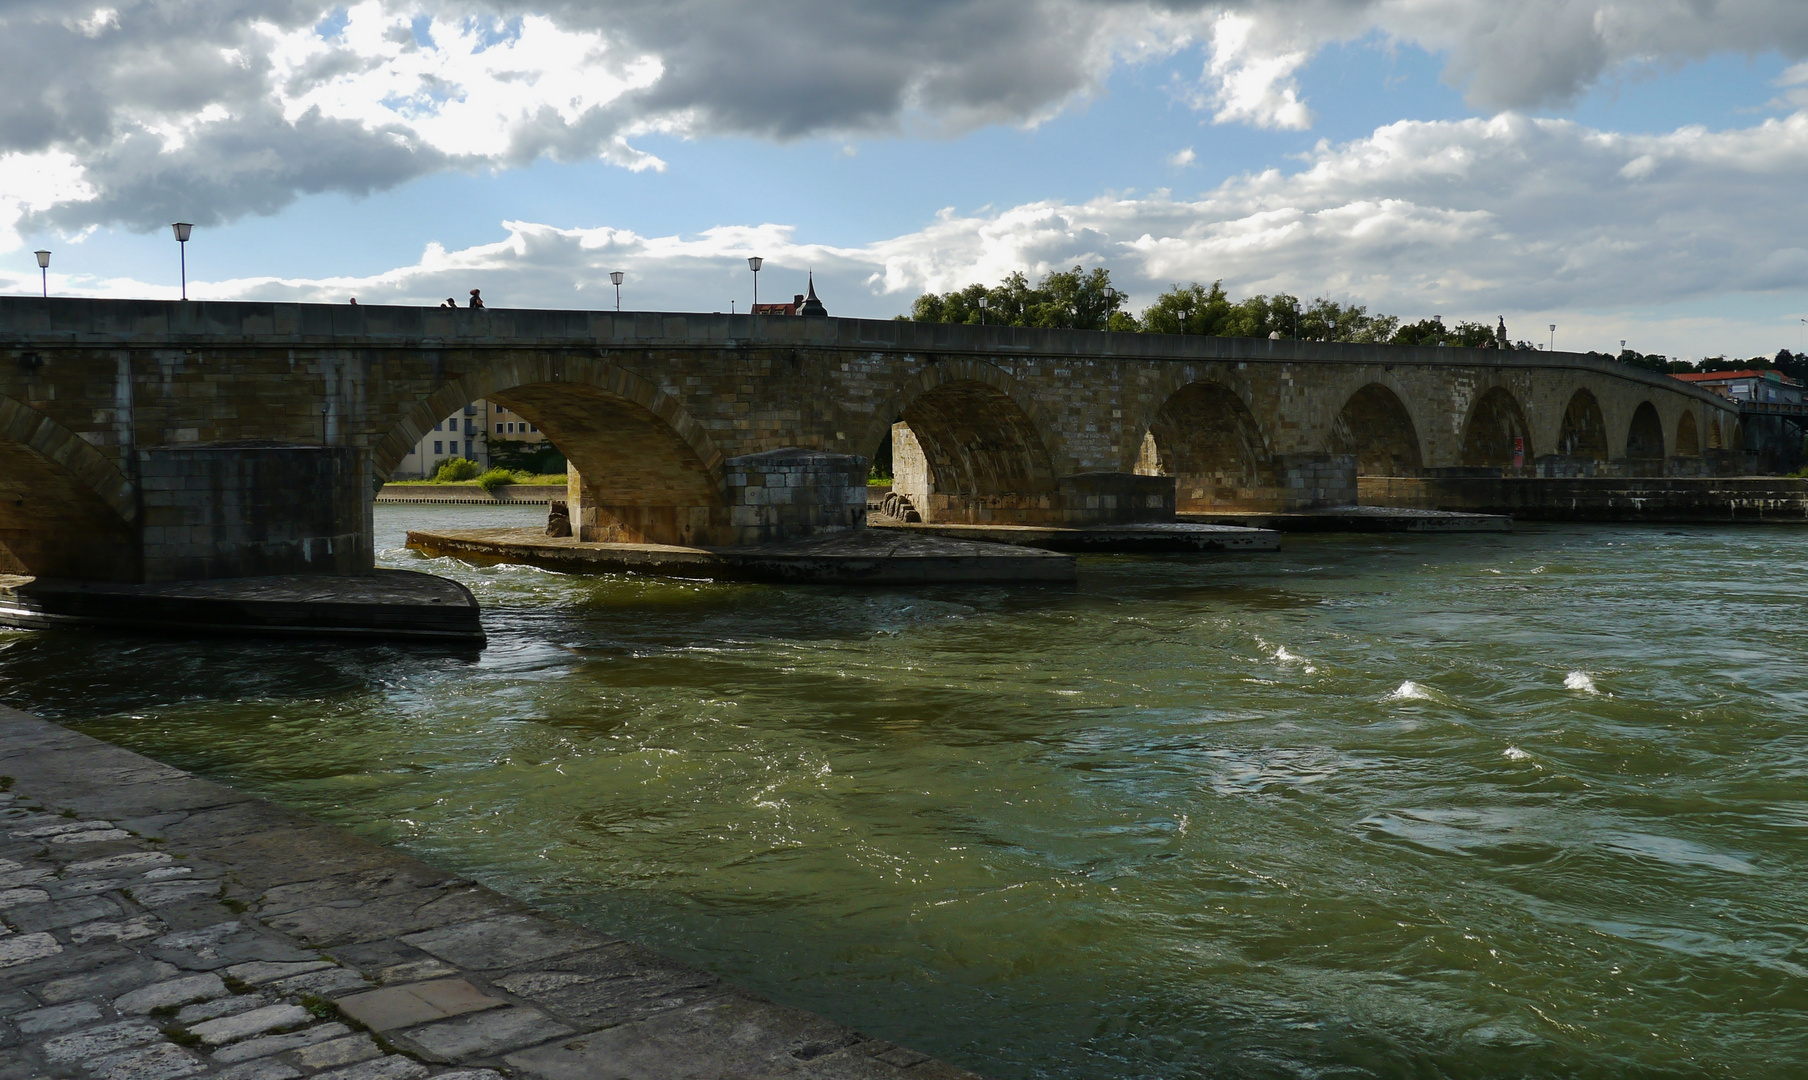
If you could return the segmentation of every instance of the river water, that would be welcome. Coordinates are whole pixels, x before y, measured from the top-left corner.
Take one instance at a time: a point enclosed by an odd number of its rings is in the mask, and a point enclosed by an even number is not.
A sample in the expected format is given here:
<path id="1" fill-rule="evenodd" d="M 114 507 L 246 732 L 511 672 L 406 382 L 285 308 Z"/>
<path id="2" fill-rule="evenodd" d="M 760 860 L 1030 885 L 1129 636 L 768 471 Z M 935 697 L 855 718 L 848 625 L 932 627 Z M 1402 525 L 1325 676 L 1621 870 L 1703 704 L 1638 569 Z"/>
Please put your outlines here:
<path id="1" fill-rule="evenodd" d="M 598 927 L 644 942 L 775 997 L 998 1077 L 1786 1077 L 1808 1070 L 1808 681 L 1802 663 L 1808 532 L 1787 528 L 1528 527 L 1501 537 L 1289 537 L 1280 555 L 1084 558 L 1078 587 L 957 587 L 866 591 L 564 575 L 425 560 L 399 548 L 403 529 L 538 521 L 537 509 L 378 507 L 381 563 L 457 577 L 482 600 L 491 644 L 478 659 L 389 646 L 135 640 L 70 632 L 15 633 L 0 640 L 0 697 L 17 706 L 312 813 Z"/>

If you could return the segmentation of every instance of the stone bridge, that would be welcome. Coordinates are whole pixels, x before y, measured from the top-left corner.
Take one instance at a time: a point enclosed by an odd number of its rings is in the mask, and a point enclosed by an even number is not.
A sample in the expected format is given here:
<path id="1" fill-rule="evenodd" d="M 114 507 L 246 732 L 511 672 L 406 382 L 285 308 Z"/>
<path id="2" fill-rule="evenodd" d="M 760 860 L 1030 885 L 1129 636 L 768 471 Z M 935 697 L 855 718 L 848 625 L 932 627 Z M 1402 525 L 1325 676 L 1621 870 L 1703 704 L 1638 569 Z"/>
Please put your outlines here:
<path id="1" fill-rule="evenodd" d="M 867 461 L 898 431 L 922 453 L 907 490 L 929 520 L 1070 523 L 1159 518 L 1180 508 L 1296 508 L 1355 502 L 1357 475 L 1707 474 L 1737 469 L 1743 437 L 1733 404 L 1680 382 L 1576 355 L 1023 329 L 773 316 L 3 298 L 0 317 L 0 571 L 56 577 L 153 581 L 368 568 L 372 561 L 372 494 L 421 436 L 477 398 L 498 401 L 535 423 L 570 460 L 573 515 L 584 539 L 715 545 L 755 543 L 863 526 Z"/>

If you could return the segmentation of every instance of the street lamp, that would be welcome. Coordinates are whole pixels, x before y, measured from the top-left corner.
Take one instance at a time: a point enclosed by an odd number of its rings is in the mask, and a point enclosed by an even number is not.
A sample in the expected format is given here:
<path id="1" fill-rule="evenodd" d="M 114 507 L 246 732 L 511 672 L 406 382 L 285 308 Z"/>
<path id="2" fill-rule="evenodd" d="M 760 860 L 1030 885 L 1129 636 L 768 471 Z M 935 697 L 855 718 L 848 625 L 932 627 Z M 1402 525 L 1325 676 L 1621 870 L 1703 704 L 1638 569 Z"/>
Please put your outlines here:
<path id="1" fill-rule="evenodd" d="M 753 274 L 754 290 L 754 305 L 753 314 L 757 314 L 757 292 L 758 276 L 763 264 L 763 258 L 755 256 L 747 259 L 748 265 Z"/>
<path id="2" fill-rule="evenodd" d="M 616 310 L 618 313 L 621 309 L 620 296 L 620 287 L 624 280 L 625 274 L 620 271 L 614 271 L 609 276 L 611 281 L 615 287 L 616 295 Z"/>
<path id="3" fill-rule="evenodd" d="M 988 305 L 988 297 L 983 294 L 978 298 L 978 305 L 982 319 L 982 325 L 986 324 L 987 311 Z"/>
<path id="4" fill-rule="evenodd" d="M 39 250 L 34 253 L 41 271 L 43 290 L 43 297 L 48 298 L 47 279 L 47 268 L 50 262 L 51 252 L 47 250 Z"/>
<path id="5" fill-rule="evenodd" d="M 1554 333 L 1556 329 L 1556 324 L 1549 324 L 1549 329 L 1551 334 L 1550 345 L 1550 351 L 1554 352 Z"/>
<path id="6" fill-rule="evenodd" d="M 172 223 L 173 234 L 180 246 L 181 254 L 182 300 L 186 301 L 186 244 L 190 238 L 194 226 L 190 223 L 180 223 Z"/>

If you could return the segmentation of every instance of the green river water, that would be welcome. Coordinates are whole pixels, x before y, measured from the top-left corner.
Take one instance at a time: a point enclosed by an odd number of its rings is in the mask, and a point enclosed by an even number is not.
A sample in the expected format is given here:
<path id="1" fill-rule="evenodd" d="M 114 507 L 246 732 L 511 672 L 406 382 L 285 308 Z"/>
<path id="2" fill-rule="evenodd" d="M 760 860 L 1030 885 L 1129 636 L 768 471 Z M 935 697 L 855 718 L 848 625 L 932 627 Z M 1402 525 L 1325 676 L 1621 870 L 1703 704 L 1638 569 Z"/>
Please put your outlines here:
<path id="1" fill-rule="evenodd" d="M 380 562 L 459 578 L 482 600 L 491 644 L 479 659 L 404 648 L 21 633 L 0 638 L 0 695 L 9 703 L 309 812 L 595 926 L 644 942 L 767 994 L 997 1077 L 1779 1077 L 1808 1075 L 1808 682 L 1802 663 L 1808 531 L 1790 528 L 1525 527 L 1511 536 L 1289 537 L 1280 555 L 1086 558 L 1077 587 L 954 587 L 870 591 L 575 576 L 423 559 L 399 548 L 403 529 L 541 521 L 539 510 L 379 506 Z"/>

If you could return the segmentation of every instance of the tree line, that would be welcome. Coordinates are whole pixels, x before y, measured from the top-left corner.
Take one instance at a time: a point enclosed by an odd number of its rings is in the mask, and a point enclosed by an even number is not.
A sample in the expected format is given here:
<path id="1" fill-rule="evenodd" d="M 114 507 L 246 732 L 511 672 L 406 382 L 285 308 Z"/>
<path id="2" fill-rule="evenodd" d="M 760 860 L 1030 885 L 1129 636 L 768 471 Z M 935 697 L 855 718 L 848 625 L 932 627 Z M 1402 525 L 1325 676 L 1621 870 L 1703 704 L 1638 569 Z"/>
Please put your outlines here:
<path id="1" fill-rule="evenodd" d="M 1495 342 L 1495 329 L 1483 323 L 1461 322 L 1449 327 L 1438 317 L 1413 322 L 1320 297 L 1306 304 L 1290 294 L 1258 295 L 1232 301 L 1219 280 L 1208 287 L 1197 283 L 1171 286 L 1138 316 L 1125 310 L 1126 296 L 1113 287 L 1108 269 L 1075 267 L 1049 273 L 1033 287 L 1021 271 L 1010 274 L 997 286 L 972 285 L 945 294 L 925 293 L 916 298 L 908 315 L 897 316 L 911 321 L 1180 334 L 1415 345 L 1488 346 Z M 1520 341 L 1515 347 L 1531 349 L 1533 344 Z"/>
<path id="2" fill-rule="evenodd" d="M 932 322 L 1262 338 L 1278 337 L 1297 340 L 1480 348 L 1496 345 L 1496 327 L 1464 320 L 1448 326 L 1439 316 L 1414 322 L 1321 297 L 1303 305 L 1298 297 L 1283 293 L 1232 300 L 1220 282 L 1171 286 L 1137 316 L 1125 310 L 1126 296 L 1113 287 L 1108 269 L 1075 267 L 1051 272 L 1033 287 L 1022 272 L 1013 272 L 995 287 L 973 284 L 954 292 L 921 294 L 901 320 Z M 1659 373 L 1753 369 L 1778 370 L 1794 379 L 1808 381 L 1808 355 L 1781 350 L 1775 357 L 1744 360 L 1710 358 L 1695 363 L 1626 349 L 1617 355 L 1593 352 L 1587 354 Z M 1532 341 L 1512 341 L 1510 348 L 1531 350 L 1537 347 Z"/>

